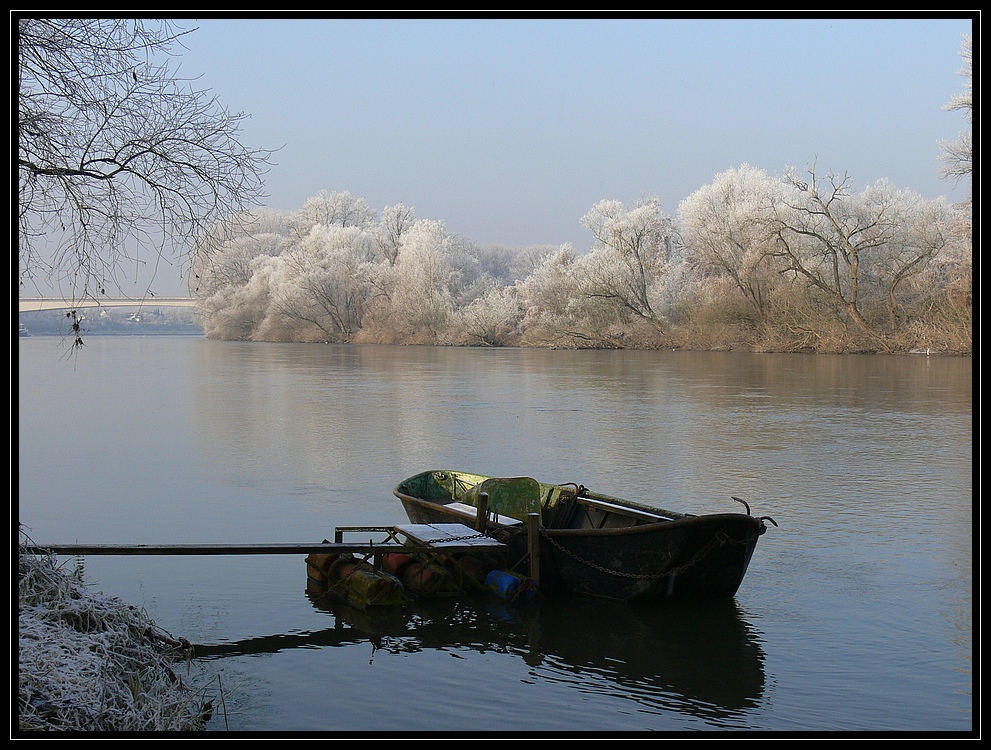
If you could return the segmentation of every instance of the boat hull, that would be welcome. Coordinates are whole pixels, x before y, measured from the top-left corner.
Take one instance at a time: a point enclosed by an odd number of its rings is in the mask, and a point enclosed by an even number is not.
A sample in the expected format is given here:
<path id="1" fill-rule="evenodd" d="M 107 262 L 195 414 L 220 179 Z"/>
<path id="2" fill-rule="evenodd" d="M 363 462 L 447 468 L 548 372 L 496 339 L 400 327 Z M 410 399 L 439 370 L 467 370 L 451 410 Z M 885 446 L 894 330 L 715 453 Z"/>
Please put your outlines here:
<path id="1" fill-rule="evenodd" d="M 538 562 L 539 590 L 546 596 L 574 595 L 630 602 L 647 602 L 683 599 L 717 599 L 734 597 L 742 582 L 759 538 L 766 530 L 762 520 L 742 512 L 696 516 L 677 514 L 677 518 L 614 528 L 541 528 Z M 453 509 L 433 497 L 419 497 L 409 494 L 409 485 L 400 485 L 395 491 L 412 523 L 458 522 L 475 525 L 470 515 Z M 487 531 L 506 542 L 509 548 L 510 565 L 521 566 L 525 573 L 528 542 L 524 523 L 509 527 L 489 522 Z"/>
<path id="2" fill-rule="evenodd" d="M 742 582 L 762 530 L 759 520 L 742 514 L 720 514 L 663 522 L 624 529 L 593 531 L 543 530 L 540 549 L 541 582 L 560 592 L 626 601 L 732 598 Z"/>

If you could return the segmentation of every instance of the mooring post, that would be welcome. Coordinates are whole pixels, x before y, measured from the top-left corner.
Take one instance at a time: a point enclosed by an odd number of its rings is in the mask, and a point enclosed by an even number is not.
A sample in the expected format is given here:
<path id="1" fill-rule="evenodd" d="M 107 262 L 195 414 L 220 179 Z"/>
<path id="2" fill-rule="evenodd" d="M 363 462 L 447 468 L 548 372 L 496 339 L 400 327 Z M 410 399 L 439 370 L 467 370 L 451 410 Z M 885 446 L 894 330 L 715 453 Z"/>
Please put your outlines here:
<path id="1" fill-rule="evenodd" d="M 539 563 L 540 529 L 540 514 L 536 512 L 530 512 L 527 517 L 528 533 L 528 551 L 530 563 L 530 577 L 534 584 L 539 587 Z"/>
<path id="2" fill-rule="evenodd" d="M 479 493 L 477 506 L 476 523 L 476 530 L 485 533 L 488 511 L 488 505 L 489 497 L 488 493 L 483 491 Z"/>

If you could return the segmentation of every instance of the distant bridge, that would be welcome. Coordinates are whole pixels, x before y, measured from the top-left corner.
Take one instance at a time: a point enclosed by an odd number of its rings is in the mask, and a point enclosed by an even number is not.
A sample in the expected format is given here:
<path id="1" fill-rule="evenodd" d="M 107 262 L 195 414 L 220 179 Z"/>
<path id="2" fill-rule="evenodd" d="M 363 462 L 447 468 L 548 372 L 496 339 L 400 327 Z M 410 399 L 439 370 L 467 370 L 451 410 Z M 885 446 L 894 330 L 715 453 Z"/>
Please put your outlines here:
<path id="1" fill-rule="evenodd" d="M 66 310 L 95 307 L 192 307 L 196 305 L 196 299 L 191 297 L 150 296 L 145 298 L 116 298 L 102 297 L 98 299 L 87 299 L 74 302 L 56 298 L 34 297 L 19 297 L 19 312 L 25 312 L 64 309 Z"/>

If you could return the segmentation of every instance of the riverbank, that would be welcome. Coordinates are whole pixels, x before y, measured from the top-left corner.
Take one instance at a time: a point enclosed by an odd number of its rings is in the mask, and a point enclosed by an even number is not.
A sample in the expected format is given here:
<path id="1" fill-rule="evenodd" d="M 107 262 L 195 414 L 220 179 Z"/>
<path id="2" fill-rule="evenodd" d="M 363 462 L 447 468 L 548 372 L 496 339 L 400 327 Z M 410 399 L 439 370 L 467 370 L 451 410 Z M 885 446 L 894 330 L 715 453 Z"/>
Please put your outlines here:
<path id="1" fill-rule="evenodd" d="M 29 541 L 22 535 L 18 558 L 18 732 L 50 731 L 183 732 L 203 730 L 213 711 L 205 688 L 195 686 L 182 677 L 189 644 L 162 631 L 143 612 L 119 600 L 91 590 L 83 581 L 81 567 L 69 572 L 58 566 L 54 556 L 27 554 L 23 547 Z"/>

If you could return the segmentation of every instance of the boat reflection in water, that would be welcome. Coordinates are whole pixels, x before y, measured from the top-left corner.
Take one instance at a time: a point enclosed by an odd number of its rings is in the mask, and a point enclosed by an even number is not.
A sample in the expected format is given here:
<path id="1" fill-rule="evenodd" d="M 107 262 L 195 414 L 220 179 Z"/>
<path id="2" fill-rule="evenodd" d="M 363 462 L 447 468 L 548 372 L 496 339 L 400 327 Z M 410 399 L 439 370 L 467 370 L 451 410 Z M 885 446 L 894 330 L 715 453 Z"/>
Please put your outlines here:
<path id="1" fill-rule="evenodd" d="M 335 626 L 309 633 L 268 636 L 228 644 L 195 646 L 196 657 L 206 659 L 245 654 L 273 653 L 286 649 L 371 643 L 372 648 L 400 655 L 418 651 L 459 649 L 481 653 L 516 654 L 529 666 L 533 680 L 569 684 L 583 691 L 598 689 L 639 703 L 645 710 L 673 710 L 719 723 L 759 704 L 764 690 L 764 655 L 759 638 L 743 617 L 735 600 L 688 601 L 661 606 L 636 606 L 583 599 L 543 600 L 528 604 L 508 603 L 496 597 L 473 593 L 468 596 L 420 599 L 406 606 L 358 609 L 308 593 L 314 608 L 333 616 Z"/>

